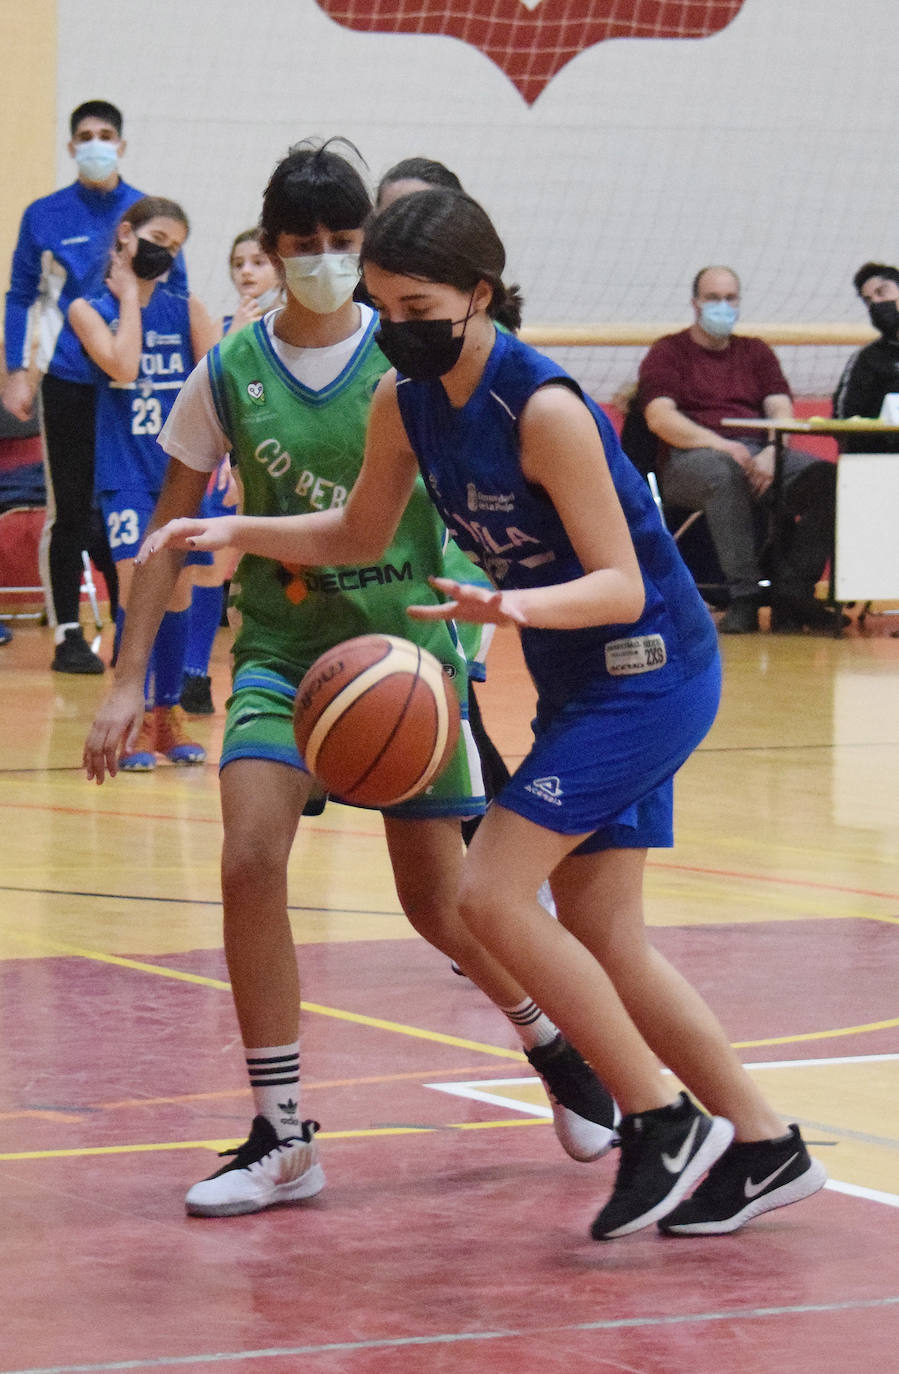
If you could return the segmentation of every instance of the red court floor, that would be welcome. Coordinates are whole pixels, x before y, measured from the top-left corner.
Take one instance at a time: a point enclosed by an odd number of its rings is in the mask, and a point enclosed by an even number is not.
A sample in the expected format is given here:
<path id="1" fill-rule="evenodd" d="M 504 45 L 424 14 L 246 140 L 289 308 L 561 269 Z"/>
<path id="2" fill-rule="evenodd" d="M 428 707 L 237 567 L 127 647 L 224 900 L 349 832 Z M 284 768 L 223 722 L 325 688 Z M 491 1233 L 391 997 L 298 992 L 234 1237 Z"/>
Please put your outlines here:
<path id="1" fill-rule="evenodd" d="M 653 855 L 647 885 L 657 944 L 707 996 L 779 1111 L 797 1121 L 832 1177 L 825 1192 L 720 1239 L 665 1239 L 654 1231 L 598 1245 L 586 1233 L 614 1178 L 615 1156 L 584 1166 L 565 1157 L 552 1134 L 544 1099 L 507 1023 L 437 954 L 406 930 L 391 887 L 377 817 L 332 806 L 300 836 L 291 866 L 292 912 L 305 988 L 303 1114 L 318 1119 L 327 1189 L 310 1202 L 254 1216 L 206 1221 L 184 1216 L 184 1190 L 216 1167 L 216 1151 L 245 1137 L 251 1111 L 218 932 L 216 779 L 213 766 L 87 787 L 73 762 L 103 683 L 48 681 L 39 630 L 19 630 L 0 683 L 5 730 L 0 789 L 6 844 L 0 892 L 0 1182 L 2 1234 L 0 1374 L 180 1370 L 211 1374 L 509 1374 L 520 1369 L 648 1374 L 687 1369 L 693 1374 L 891 1374 L 899 1369 L 899 1061 L 896 996 L 899 856 L 895 778 L 899 727 L 841 704 L 864 676 L 864 700 L 884 689 L 896 656 L 852 642 L 807 641 L 793 673 L 828 685 L 821 721 L 799 707 L 782 734 L 771 711 L 748 718 L 740 705 L 782 669 L 783 640 L 727 647 L 729 697 L 711 739 L 684 771 L 678 848 Z M 222 722 L 202 722 L 212 750 Z"/>

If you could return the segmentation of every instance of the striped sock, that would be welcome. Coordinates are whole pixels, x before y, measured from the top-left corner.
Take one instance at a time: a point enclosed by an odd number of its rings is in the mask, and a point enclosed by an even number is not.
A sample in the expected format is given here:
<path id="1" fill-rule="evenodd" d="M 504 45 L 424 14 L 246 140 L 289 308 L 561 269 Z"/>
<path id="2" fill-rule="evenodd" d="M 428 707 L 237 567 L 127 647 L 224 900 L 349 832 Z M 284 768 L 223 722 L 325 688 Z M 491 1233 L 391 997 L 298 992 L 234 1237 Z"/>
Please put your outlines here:
<path id="1" fill-rule="evenodd" d="M 551 1043 L 559 1033 L 557 1028 L 554 1024 L 531 999 L 526 998 L 514 1008 L 499 1008 L 515 1026 L 526 1050 Z"/>
<path id="2" fill-rule="evenodd" d="M 282 1140 L 299 1134 L 300 1072 L 299 1041 L 290 1044 L 249 1049 L 245 1051 L 247 1068 L 254 1099 L 255 1114 L 265 1116 Z"/>

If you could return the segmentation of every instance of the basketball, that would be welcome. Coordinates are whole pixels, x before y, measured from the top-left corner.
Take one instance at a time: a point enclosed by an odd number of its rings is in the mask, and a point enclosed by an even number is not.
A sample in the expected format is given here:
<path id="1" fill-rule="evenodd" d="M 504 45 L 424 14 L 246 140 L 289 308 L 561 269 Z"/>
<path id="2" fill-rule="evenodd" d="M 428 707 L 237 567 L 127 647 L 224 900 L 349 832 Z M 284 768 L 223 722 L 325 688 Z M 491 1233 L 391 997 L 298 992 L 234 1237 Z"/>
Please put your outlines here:
<path id="1" fill-rule="evenodd" d="M 297 691 L 294 719 L 295 742 L 308 769 L 328 792 L 347 802 L 376 809 L 395 805 L 423 791 L 443 771 L 458 740 L 460 715 L 457 698 L 439 661 L 429 652 L 400 637 L 372 634 L 347 640 L 320 656 L 305 675 Z"/>

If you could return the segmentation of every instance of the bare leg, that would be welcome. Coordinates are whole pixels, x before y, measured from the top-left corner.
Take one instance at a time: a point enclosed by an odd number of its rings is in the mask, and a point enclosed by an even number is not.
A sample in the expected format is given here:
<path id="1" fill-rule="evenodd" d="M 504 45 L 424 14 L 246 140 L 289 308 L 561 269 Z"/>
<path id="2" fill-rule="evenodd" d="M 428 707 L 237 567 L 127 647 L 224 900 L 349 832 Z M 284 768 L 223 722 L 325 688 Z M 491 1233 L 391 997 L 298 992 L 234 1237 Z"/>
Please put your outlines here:
<path id="1" fill-rule="evenodd" d="M 411 924 L 427 941 L 455 960 L 499 1009 L 509 1016 L 513 1009 L 525 1012 L 526 1020 L 516 1026 L 528 1059 L 540 1074 L 549 1095 L 556 1135 L 570 1157 L 586 1162 L 599 1158 L 615 1141 L 616 1108 L 614 1101 L 572 1044 L 566 1044 L 540 1006 L 535 1006 L 528 991 L 482 946 L 460 918 L 457 897 L 464 854 L 459 824 L 454 820 L 404 821 L 384 817 L 388 844 L 400 901 Z M 529 1039 L 539 1026 L 542 1038 Z"/>
<path id="2" fill-rule="evenodd" d="M 221 800 L 224 829 L 222 884 L 224 912 L 224 944 L 235 1006 L 244 1044 L 250 1047 L 287 1044 L 297 1039 L 300 1005 L 300 989 L 295 948 L 287 911 L 287 861 L 311 781 L 307 774 L 280 764 L 258 759 L 238 759 L 225 766 L 221 776 Z"/>
<path id="3" fill-rule="evenodd" d="M 588 1060 L 626 1114 L 651 1110 L 671 1104 L 677 1095 L 662 1077 L 658 1062 L 637 1029 L 606 973 L 586 946 L 541 908 L 534 897 L 541 883 L 584 836 L 562 836 L 535 825 L 494 803 L 475 837 L 465 862 L 460 897 L 461 913 L 471 932 L 497 961 L 522 985 Z"/>
<path id="4" fill-rule="evenodd" d="M 464 855 L 459 822 L 453 819 L 407 820 L 385 817 L 385 831 L 400 903 L 411 924 L 426 940 L 460 965 L 466 973 L 496 1005 L 507 1008 L 517 1005 L 527 995 L 522 988 L 482 946 L 461 919 L 458 910 L 458 893 Z"/>
<path id="5" fill-rule="evenodd" d="M 650 945 L 644 923 L 642 884 L 646 850 L 613 850 L 593 855 L 566 858 L 552 876 L 560 920 L 596 958 L 609 975 L 623 1003 L 647 1043 L 709 1110 L 734 1122 L 737 1140 L 761 1140 L 779 1136 L 786 1129 L 742 1066 L 716 1017 L 695 989 Z"/>

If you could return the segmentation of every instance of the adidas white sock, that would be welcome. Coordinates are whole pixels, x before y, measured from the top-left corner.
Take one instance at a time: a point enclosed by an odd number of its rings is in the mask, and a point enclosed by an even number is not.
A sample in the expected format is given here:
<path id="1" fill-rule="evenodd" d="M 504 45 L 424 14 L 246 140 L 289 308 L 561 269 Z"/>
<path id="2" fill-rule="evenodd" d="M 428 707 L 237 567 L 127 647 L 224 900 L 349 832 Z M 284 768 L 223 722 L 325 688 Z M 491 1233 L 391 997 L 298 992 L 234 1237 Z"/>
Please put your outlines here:
<path id="1" fill-rule="evenodd" d="M 265 1116 L 282 1140 L 299 1134 L 300 1122 L 300 1068 L 299 1041 L 287 1045 L 245 1049 L 248 1074 L 254 1098 L 255 1114 Z"/>
<path id="2" fill-rule="evenodd" d="M 559 1034 L 558 1029 L 554 1024 L 531 999 L 526 998 L 514 1008 L 499 1008 L 515 1026 L 526 1050 L 530 1050 L 542 1045 L 548 1044 Z"/>

